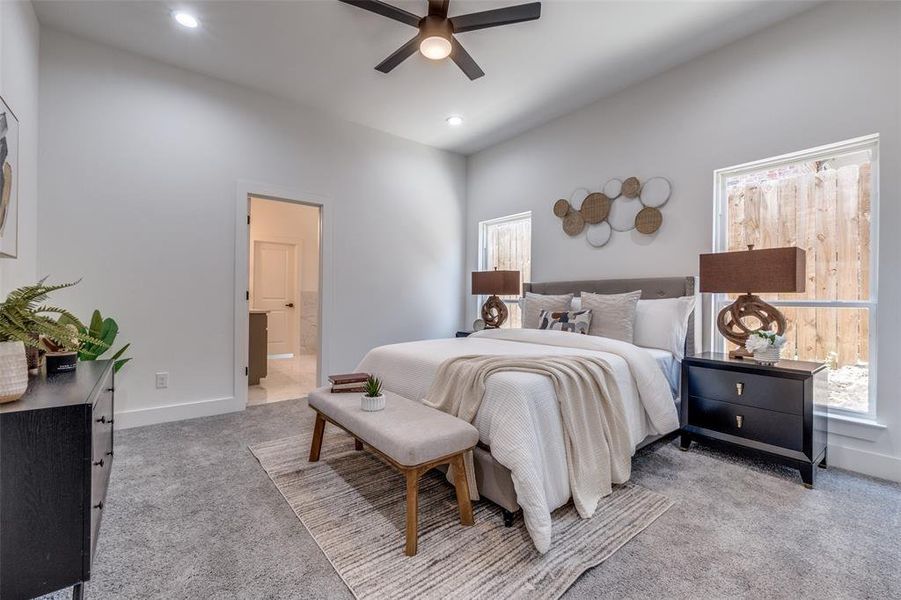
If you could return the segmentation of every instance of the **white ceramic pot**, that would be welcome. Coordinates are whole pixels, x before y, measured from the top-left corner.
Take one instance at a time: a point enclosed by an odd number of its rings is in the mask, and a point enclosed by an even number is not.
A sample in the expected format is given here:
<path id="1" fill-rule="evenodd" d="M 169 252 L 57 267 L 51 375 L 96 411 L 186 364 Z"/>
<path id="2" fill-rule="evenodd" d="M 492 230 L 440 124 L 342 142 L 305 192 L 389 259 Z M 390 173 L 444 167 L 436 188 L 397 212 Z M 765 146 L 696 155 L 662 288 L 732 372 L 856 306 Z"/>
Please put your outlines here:
<path id="1" fill-rule="evenodd" d="M 20 399 L 27 389 L 28 381 L 28 368 L 24 344 L 20 341 L 0 342 L 0 403 L 10 402 Z"/>
<path id="2" fill-rule="evenodd" d="M 374 412 L 383 410 L 385 406 L 385 397 L 383 394 L 375 397 L 371 397 L 364 394 L 361 397 L 361 410 L 369 412 Z"/>
<path id="3" fill-rule="evenodd" d="M 781 347 L 769 346 L 766 348 L 755 350 L 753 354 L 754 360 L 760 364 L 767 365 L 772 365 L 780 360 L 780 355 Z"/>

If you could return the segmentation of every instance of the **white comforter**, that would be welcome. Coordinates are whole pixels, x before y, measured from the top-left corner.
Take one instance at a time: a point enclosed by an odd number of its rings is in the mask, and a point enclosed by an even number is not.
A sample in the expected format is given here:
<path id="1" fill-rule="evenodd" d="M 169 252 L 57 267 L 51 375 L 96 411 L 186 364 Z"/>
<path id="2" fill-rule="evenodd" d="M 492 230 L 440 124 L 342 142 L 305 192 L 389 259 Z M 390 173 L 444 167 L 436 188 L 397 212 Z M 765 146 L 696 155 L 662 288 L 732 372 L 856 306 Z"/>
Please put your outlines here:
<path id="1" fill-rule="evenodd" d="M 667 433 L 678 428 L 678 419 L 670 386 L 651 354 L 631 344 L 607 339 L 557 331 L 522 329 L 497 329 L 478 332 L 467 338 L 428 340 L 384 346 L 371 350 L 360 363 L 358 370 L 373 373 L 382 379 L 386 389 L 410 399 L 424 399 L 441 363 L 449 358 L 467 355 L 517 355 L 521 356 L 572 355 L 602 356 L 612 366 L 625 408 L 632 450 L 647 436 Z M 510 471 L 526 526 L 538 551 L 544 553 L 550 548 L 552 533 L 551 512 L 567 503 L 571 496 L 566 459 L 562 421 L 553 384 L 547 377 L 535 373 L 501 372 L 488 378 L 485 396 L 475 421 L 482 442 L 490 446 L 493 457 Z"/>

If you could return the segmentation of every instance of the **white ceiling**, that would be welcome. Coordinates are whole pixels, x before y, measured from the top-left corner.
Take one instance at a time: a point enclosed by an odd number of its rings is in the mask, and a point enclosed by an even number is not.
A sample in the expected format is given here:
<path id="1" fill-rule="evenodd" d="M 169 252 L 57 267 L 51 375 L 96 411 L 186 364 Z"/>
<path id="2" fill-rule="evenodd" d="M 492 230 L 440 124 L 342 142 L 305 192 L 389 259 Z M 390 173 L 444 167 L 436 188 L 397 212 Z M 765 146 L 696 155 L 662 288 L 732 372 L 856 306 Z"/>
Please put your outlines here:
<path id="1" fill-rule="evenodd" d="M 461 34 L 459 40 L 485 71 L 485 77 L 472 82 L 449 60 L 435 62 L 415 54 L 387 76 L 372 68 L 415 34 L 414 28 L 333 0 L 200 2 L 112 1 L 35 1 L 41 25 L 63 30 L 198 72 L 254 88 L 405 138 L 468 155 L 769 25 L 812 6 L 812 2 L 731 0 L 686 2 L 544 0 L 540 20 Z M 450 0 L 450 16 L 520 3 L 515 1 Z M 188 9 L 202 21 L 199 30 L 187 30 L 174 23 L 169 14 L 174 8 Z M 396 5 L 416 14 L 426 14 L 427 0 L 393 0 Z M 466 119 L 462 127 L 450 128 L 444 121 L 449 114 L 460 114 Z"/>

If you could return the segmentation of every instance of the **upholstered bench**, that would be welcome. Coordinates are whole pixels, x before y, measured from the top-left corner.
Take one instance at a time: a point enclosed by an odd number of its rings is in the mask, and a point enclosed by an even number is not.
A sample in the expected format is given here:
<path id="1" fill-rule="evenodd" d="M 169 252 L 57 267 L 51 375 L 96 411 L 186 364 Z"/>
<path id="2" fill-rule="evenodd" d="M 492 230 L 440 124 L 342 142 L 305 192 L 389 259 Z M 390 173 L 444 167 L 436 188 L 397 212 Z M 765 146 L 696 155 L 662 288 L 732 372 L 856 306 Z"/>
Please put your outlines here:
<path id="1" fill-rule="evenodd" d="M 334 424 L 355 437 L 357 450 L 362 450 L 364 444 L 406 476 L 406 555 L 416 555 L 418 538 L 418 492 L 420 476 L 435 467 L 446 464 L 452 465 L 461 521 L 463 525 L 473 525 L 473 517 L 463 455 L 477 444 L 479 436 L 475 427 L 464 420 L 386 391 L 386 409 L 376 412 L 361 411 L 360 395 L 355 393 L 333 394 L 326 388 L 321 388 L 309 394 L 308 403 L 317 414 L 309 458 L 310 462 L 318 461 L 326 422 Z"/>

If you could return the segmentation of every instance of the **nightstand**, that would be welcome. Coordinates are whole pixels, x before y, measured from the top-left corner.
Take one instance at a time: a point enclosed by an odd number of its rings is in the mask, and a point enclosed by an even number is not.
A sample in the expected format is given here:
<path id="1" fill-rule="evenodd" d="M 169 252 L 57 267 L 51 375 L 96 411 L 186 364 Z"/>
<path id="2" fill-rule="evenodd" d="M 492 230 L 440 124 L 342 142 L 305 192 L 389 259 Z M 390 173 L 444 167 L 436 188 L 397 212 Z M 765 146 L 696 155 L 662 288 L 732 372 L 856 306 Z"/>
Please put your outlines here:
<path id="1" fill-rule="evenodd" d="M 456 338 L 463 338 L 467 337 L 473 333 L 473 331 L 462 331 L 462 330 L 456 332 Z"/>
<path id="2" fill-rule="evenodd" d="M 783 360 L 772 366 L 760 365 L 749 359 L 731 359 L 725 354 L 706 353 L 685 358 L 682 364 L 681 449 L 688 450 L 692 439 L 706 439 L 742 447 L 765 457 L 799 469 L 805 486 L 813 487 L 815 480 L 815 465 L 826 466 L 826 417 L 813 411 L 815 406 L 825 404 L 827 397 L 827 366 L 820 363 Z"/>

